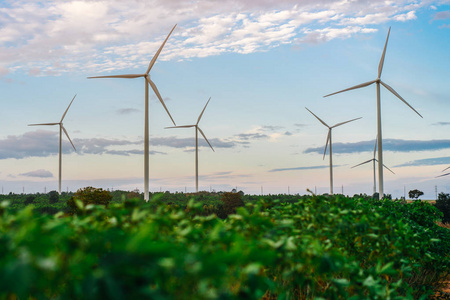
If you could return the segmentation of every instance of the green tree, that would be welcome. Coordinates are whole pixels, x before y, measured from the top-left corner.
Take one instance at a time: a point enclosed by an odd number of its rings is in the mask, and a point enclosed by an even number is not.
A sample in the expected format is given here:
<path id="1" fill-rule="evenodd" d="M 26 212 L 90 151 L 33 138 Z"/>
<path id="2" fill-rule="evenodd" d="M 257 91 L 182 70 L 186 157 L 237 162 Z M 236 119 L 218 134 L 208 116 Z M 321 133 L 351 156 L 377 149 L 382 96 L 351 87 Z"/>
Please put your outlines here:
<path id="1" fill-rule="evenodd" d="M 97 205 L 103 205 L 107 208 L 112 199 L 112 195 L 107 191 L 100 188 L 88 187 L 83 188 L 78 190 L 67 202 L 67 206 L 69 207 L 69 214 L 77 214 L 81 212 L 81 208 L 77 204 L 77 200 L 81 202 L 84 207 L 90 204 Z"/>
<path id="2" fill-rule="evenodd" d="M 26 205 L 33 204 L 36 197 L 35 195 L 28 195 L 25 200 L 24 203 Z"/>
<path id="3" fill-rule="evenodd" d="M 50 204 L 54 204 L 58 202 L 59 200 L 59 196 L 58 192 L 54 190 L 55 191 L 51 191 L 48 193 L 49 201 Z"/>
<path id="4" fill-rule="evenodd" d="M 412 199 L 417 199 L 424 194 L 423 192 L 417 189 L 413 189 L 415 190 L 410 190 L 408 193 L 409 197 Z"/>
<path id="5" fill-rule="evenodd" d="M 445 193 L 441 192 L 438 196 L 438 200 L 436 200 L 435 207 L 443 213 L 442 222 L 445 223 L 449 223 L 450 225 L 450 194 Z"/>

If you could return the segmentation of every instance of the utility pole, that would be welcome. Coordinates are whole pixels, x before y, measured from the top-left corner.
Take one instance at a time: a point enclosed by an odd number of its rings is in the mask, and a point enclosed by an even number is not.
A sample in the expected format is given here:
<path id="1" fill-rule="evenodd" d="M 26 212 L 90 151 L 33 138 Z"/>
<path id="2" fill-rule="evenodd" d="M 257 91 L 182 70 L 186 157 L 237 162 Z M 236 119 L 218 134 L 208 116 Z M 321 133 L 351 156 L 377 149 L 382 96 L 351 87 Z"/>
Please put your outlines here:
<path id="1" fill-rule="evenodd" d="M 406 187 L 404 184 L 404 198 L 406 201 Z"/>
<path id="2" fill-rule="evenodd" d="M 290 187 L 288 185 L 288 195 L 290 195 Z"/>
<path id="3" fill-rule="evenodd" d="M 436 200 L 438 199 L 438 194 L 437 185 L 435 185 L 435 188 Z"/>
<path id="4" fill-rule="evenodd" d="M 263 186 L 261 186 L 261 195 L 263 195 Z"/>
<path id="5" fill-rule="evenodd" d="M 344 195 L 344 188 L 342 184 L 342 195 Z"/>
<path id="6" fill-rule="evenodd" d="M 317 190 L 316 185 L 314 191 L 315 191 L 314 194 L 317 195 Z"/>

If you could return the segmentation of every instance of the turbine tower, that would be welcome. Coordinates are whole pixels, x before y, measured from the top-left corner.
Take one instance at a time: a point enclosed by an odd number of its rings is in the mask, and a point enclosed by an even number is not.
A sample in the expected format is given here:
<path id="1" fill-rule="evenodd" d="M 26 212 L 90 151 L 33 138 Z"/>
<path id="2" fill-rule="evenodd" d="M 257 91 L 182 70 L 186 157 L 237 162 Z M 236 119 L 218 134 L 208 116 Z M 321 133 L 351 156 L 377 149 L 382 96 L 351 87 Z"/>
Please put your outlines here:
<path id="1" fill-rule="evenodd" d="M 361 119 L 361 117 L 346 121 L 336 124 L 330 127 L 329 125 L 328 125 L 316 115 L 311 111 L 307 108 L 305 107 L 311 114 L 319 120 L 322 124 L 328 128 L 328 133 L 325 147 L 324 151 L 323 160 L 325 157 L 326 151 L 328 146 L 328 142 L 330 144 L 329 151 L 329 156 L 330 176 L 330 193 L 332 196 L 333 192 L 333 174 L 332 153 L 332 129 L 334 128 L 342 125 L 356 120 Z"/>
<path id="2" fill-rule="evenodd" d="M 354 86 L 325 96 L 326 97 L 337 94 L 343 92 L 365 87 L 370 85 L 376 82 L 377 92 L 377 135 L 378 153 L 378 157 L 379 165 L 378 163 L 379 186 L 379 199 L 382 199 L 384 194 L 383 177 L 383 166 L 382 143 L 382 138 L 381 115 L 381 108 L 380 89 L 380 85 L 382 85 L 397 97 L 415 112 L 421 117 L 423 117 L 408 103 L 391 87 L 380 79 L 384 63 L 385 55 L 390 32 L 390 28 L 389 28 L 383 52 L 379 63 L 378 70 L 378 75 L 377 79 Z"/>
<path id="3" fill-rule="evenodd" d="M 188 128 L 195 127 L 195 172 L 196 180 L 195 178 L 196 184 L 196 191 L 198 194 L 198 132 L 200 132 L 203 137 L 208 144 L 214 152 L 215 152 L 213 148 L 210 143 L 206 137 L 204 133 L 198 125 L 207 106 L 211 98 L 210 97 L 204 108 L 199 116 L 197 121 L 196 124 L 192 125 L 183 125 L 179 126 L 167 127 L 164 129 L 177 128 Z"/>
<path id="4" fill-rule="evenodd" d="M 165 44 L 177 25 L 175 25 L 170 32 L 150 62 L 147 71 L 143 74 L 134 74 L 116 75 L 102 76 L 88 77 L 88 79 L 97 78 L 123 78 L 130 79 L 142 77 L 145 79 L 145 109 L 144 142 L 144 199 L 149 202 L 149 90 L 148 86 L 150 85 L 156 95 L 160 101 L 164 108 L 168 114 L 174 125 L 176 125 L 165 104 L 155 84 L 150 78 L 150 72 Z"/>
<path id="5" fill-rule="evenodd" d="M 376 168 L 375 163 L 379 161 L 376 158 L 377 140 L 376 138 L 375 140 L 375 145 L 373 154 L 373 158 L 362 163 L 356 165 L 350 168 L 354 168 L 365 164 L 371 162 L 373 162 L 373 180 L 374 178 L 373 194 L 377 193 L 376 192 Z M 390 170 L 387 166 L 383 165 L 384 167 L 392 173 L 395 174 L 392 170 Z"/>
<path id="6" fill-rule="evenodd" d="M 60 195 L 61 194 L 61 190 L 62 166 L 62 134 L 63 130 L 64 132 L 71 144 L 75 151 L 76 151 L 76 149 L 63 125 L 63 121 L 70 107 L 76 96 L 77 95 L 75 95 L 64 113 L 61 118 L 60 122 L 54 123 L 49 123 L 31 124 L 27 125 L 30 126 L 48 126 L 59 125 L 59 190 L 58 190 Z"/>

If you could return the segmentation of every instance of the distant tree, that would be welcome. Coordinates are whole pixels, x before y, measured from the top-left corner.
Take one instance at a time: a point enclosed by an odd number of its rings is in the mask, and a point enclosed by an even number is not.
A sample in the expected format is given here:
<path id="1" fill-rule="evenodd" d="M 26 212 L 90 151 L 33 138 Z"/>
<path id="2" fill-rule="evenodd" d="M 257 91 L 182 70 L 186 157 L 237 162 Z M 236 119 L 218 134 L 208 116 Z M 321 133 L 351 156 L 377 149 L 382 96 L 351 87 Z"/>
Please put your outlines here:
<path id="1" fill-rule="evenodd" d="M 438 209 L 443 213 L 442 222 L 442 223 L 446 223 L 450 224 L 450 194 L 444 193 L 440 193 L 438 196 L 438 200 L 436 200 L 436 202 L 434 206 Z"/>
<path id="2" fill-rule="evenodd" d="M 409 197 L 412 199 L 417 199 L 424 194 L 423 192 L 417 189 L 413 189 L 415 190 L 410 190 L 408 193 Z"/>
<path id="3" fill-rule="evenodd" d="M 59 194 L 58 192 L 54 190 L 55 191 L 51 191 L 48 193 L 49 201 L 50 204 L 54 204 L 58 202 L 59 200 Z"/>
<path id="4" fill-rule="evenodd" d="M 24 203 L 25 205 L 29 205 L 33 203 L 34 203 L 34 201 L 36 197 L 37 196 L 32 195 L 28 195 L 25 199 Z"/>
<path id="5" fill-rule="evenodd" d="M 83 188 L 78 190 L 67 202 L 67 206 L 69 207 L 69 214 L 79 214 L 80 210 L 75 201 L 78 200 L 82 202 L 85 207 L 90 204 L 99 205 L 103 205 L 107 207 L 112 199 L 112 195 L 107 191 L 100 188 L 88 187 Z"/>
<path id="6" fill-rule="evenodd" d="M 240 193 L 226 192 L 222 194 L 220 199 L 223 203 L 218 213 L 218 217 L 222 218 L 223 219 L 227 217 L 228 215 L 236 213 L 236 209 L 245 205 L 242 199 L 242 194 Z"/>

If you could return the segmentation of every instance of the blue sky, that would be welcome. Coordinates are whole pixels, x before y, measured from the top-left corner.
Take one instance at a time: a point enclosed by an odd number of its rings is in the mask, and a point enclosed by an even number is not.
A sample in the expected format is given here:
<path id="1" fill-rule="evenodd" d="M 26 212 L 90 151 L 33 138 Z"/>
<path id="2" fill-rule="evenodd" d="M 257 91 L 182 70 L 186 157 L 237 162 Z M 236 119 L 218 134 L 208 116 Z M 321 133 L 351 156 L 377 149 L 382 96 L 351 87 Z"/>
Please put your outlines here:
<path id="1" fill-rule="evenodd" d="M 385 89 L 381 91 L 384 150 L 384 163 L 397 174 L 385 173 L 385 191 L 396 197 L 403 196 L 404 190 L 419 188 L 425 192 L 424 198 L 434 199 L 436 190 L 450 193 L 449 177 L 436 178 L 450 163 L 450 112 L 450 57 L 450 1 L 290 1 L 192 1 L 170 0 L 138 1 L 18 1 L 0 3 L 0 129 L 0 182 L 4 192 L 40 192 L 57 189 L 58 165 L 58 127 L 27 127 L 31 123 L 58 122 L 73 96 L 78 94 L 63 123 L 77 148 L 76 154 L 65 138 L 63 146 L 63 187 L 72 190 L 88 185 L 126 190 L 143 189 L 144 79 L 85 79 L 89 76 L 145 72 L 150 60 L 174 24 L 178 24 L 150 74 L 178 125 L 195 123 L 206 101 L 211 98 L 200 125 L 216 151 L 214 153 L 202 140 L 199 155 L 200 189 L 228 190 L 237 187 L 247 193 L 259 193 L 262 185 L 266 193 L 296 193 L 304 194 L 308 188 L 323 193 L 329 190 L 328 158 L 322 159 L 327 130 L 304 108 L 307 107 L 330 125 L 359 117 L 363 118 L 333 130 L 334 187 L 346 194 L 371 193 L 373 182 L 371 164 L 352 169 L 353 165 L 371 159 L 376 131 L 376 93 L 375 85 L 323 99 L 324 95 L 376 78 L 378 65 L 389 27 L 391 31 L 382 78 L 423 115 L 423 120 Z M 172 123 L 156 97 L 150 92 L 150 190 L 194 191 L 194 129 L 163 129 Z"/>

